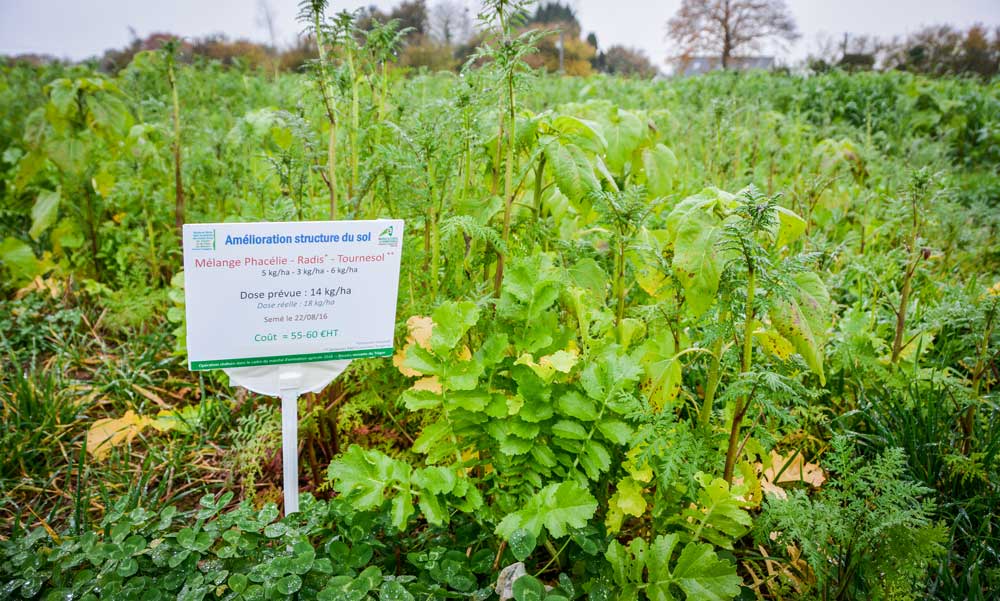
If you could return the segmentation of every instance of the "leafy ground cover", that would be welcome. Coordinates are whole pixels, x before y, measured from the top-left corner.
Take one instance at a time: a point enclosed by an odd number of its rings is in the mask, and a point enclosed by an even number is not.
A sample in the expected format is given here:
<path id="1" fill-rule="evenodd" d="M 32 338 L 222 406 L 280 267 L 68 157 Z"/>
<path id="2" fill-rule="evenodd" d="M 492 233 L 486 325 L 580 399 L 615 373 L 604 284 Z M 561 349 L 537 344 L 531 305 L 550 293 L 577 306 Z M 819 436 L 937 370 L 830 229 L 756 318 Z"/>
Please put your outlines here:
<path id="1" fill-rule="evenodd" d="M 142 54 L 113 78 L 82 66 L 0 66 L 0 266 L 4 296 L 0 303 L 0 590 L 6 599 L 491 598 L 501 569 L 522 561 L 527 575 L 512 581 L 515 599 L 988 599 L 1000 589 L 998 363 L 1000 288 L 1000 87 L 996 83 L 887 74 L 722 74 L 666 81 L 538 76 L 523 65 L 537 37 L 512 30 L 508 3 L 494 2 L 493 36 L 461 74 L 407 74 L 390 67 L 399 32 L 390 24 L 359 35 L 348 14 L 327 19 L 319 2 L 305 4 L 303 19 L 324 41 L 319 59 L 300 75 L 176 63 L 172 47 Z M 231 387 L 223 374 L 185 370 L 178 222 L 391 217 L 408 220 L 394 359 L 357 361 L 328 391 L 301 399 L 302 512 L 280 520 L 280 441 L 276 402 Z"/>

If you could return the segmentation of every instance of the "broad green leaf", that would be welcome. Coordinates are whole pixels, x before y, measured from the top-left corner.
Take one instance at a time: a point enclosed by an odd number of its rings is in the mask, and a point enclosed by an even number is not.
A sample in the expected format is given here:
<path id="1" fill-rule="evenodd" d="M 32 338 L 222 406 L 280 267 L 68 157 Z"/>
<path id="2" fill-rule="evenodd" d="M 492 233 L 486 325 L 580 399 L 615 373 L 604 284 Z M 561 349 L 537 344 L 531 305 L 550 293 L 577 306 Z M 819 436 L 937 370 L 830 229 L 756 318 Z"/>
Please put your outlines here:
<path id="1" fill-rule="evenodd" d="M 447 449 L 453 448 L 450 438 L 453 434 L 450 423 L 441 419 L 440 421 L 433 422 L 426 426 L 418 437 L 414 442 L 412 450 L 417 453 L 428 454 L 430 463 L 437 462 L 430 457 L 442 456 L 448 453 Z"/>
<path id="2" fill-rule="evenodd" d="M 638 351 L 645 377 L 644 388 L 653 406 L 658 410 L 672 403 L 680 393 L 682 385 L 681 361 L 676 357 L 675 341 L 672 331 L 667 328 L 661 328 L 653 333 L 643 344 Z"/>
<path id="3" fill-rule="evenodd" d="M 578 455 L 579 462 L 590 479 L 595 481 L 599 479 L 601 474 L 609 470 L 611 462 L 611 458 L 610 454 L 604 445 L 597 441 L 592 439 L 584 441 L 582 454 Z"/>
<path id="4" fill-rule="evenodd" d="M 639 363 L 628 355 L 619 353 L 618 347 L 612 347 L 596 357 L 592 358 L 581 373 L 580 382 L 590 398 L 602 402 L 607 402 L 619 391 L 624 389 L 638 381 L 642 373 Z"/>
<path id="5" fill-rule="evenodd" d="M 687 221 L 696 220 L 701 216 L 713 217 L 715 222 L 720 221 L 738 202 L 736 196 L 720 189 L 712 187 L 707 187 L 697 194 L 688 197 L 677 203 L 667 216 L 665 220 L 665 243 L 672 244 L 676 238 L 678 227 Z"/>
<path id="6" fill-rule="evenodd" d="M 365 449 L 358 445 L 352 445 L 347 452 L 331 463 L 328 469 L 328 476 L 333 482 L 334 489 L 351 501 L 358 510 L 369 510 L 380 506 L 385 499 L 386 487 L 402 483 L 409 484 L 411 467 L 407 463 L 393 459 L 374 449 Z"/>
<path id="7" fill-rule="evenodd" d="M 814 335 L 808 321 L 803 314 L 796 301 L 792 300 L 778 303 L 769 313 L 770 320 L 780 335 L 791 342 L 795 349 L 804 359 L 811 370 L 819 376 L 821 385 L 825 385 L 825 377 L 823 367 L 823 357 L 821 348 Z"/>
<path id="8" fill-rule="evenodd" d="M 446 494 L 451 492 L 455 488 L 456 480 L 456 475 L 454 470 L 444 467 L 426 467 L 414 471 L 411 480 L 414 485 L 435 494 Z"/>
<path id="9" fill-rule="evenodd" d="M 589 258 L 578 261 L 569 269 L 569 274 L 571 283 L 587 290 L 601 303 L 606 297 L 609 279 L 607 274 L 595 260 Z"/>
<path id="10" fill-rule="evenodd" d="M 560 397 L 557 401 L 557 406 L 561 414 L 578 419 L 582 421 L 591 421 L 596 420 L 599 414 L 597 406 L 595 402 L 576 391 L 570 391 Z"/>
<path id="11" fill-rule="evenodd" d="M 531 353 L 525 353 L 514 363 L 517 365 L 526 365 L 537 375 L 544 381 L 548 383 L 552 381 L 557 372 L 567 374 L 571 372 L 573 367 L 578 362 L 578 353 L 576 350 L 568 351 L 561 350 L 549 355 L 540 357 L 538 362 L 536 363 Z"/>
<path id="12" fill-rule="evenodd" d="M 647 502 L 643 496 L 643 485 L 630 477 L 626 477 L 619 482 L 615 495 L 613 495 L 611 503 L 624 513 L 636 517 L 640 517 L 644 513 L 647 506 Z"/>
<path id="13" fill-rule="evenodd" d="M 49 98 L 52 105 L 58 115 L 64 118 L 69 117 L 72 110 L 75 110 L 75 103 L 78 89 L 71 79 L 62 78 L 54 81 L 49 84 Z"/>
<path id="14" fill-rule="evenodd" d="M 587 438 L 588 432 L 582 425 L 577 422 L 570 420 L 560 420 L 551 426 L 552 433 L 558 437 L 574 440 L 583 440 Z"/>
<path id="15" fill-rule="evenodd" d="M 594 168 L 590 161 L 584 153 L 578 146 L 571 144 L 563 144 L 557 141 L 553 141 L 546 145 L 543 150 L 552 172 L 557 186 L 564 196 L 576 206 L 589 206 L 589 196 L 593 193 L 600 190 L 600 184 L 594 172 Z"/>
<path id="16" fill-rule="evenodd" d="M 633 113 L 619 109 L 612 114 L 610 122 L 603 127 L 608 146 L 606 154 L 606 164 L 614 174 L 623 174 L 625 165 L 643 142 L 645 126 L 641 119 Z"/>
<path id="17" fill-rule="evenodd" d="M 383 601 L 415 601 L 415 597 L 398 581 L 394 580 L 386 580 L 382 585 L 379 592 L 379 598 Z"/>
<path id="18" fill-rule="evenodd" d="M 632 248 L 628 253 L 628 261 L 632 265 L 636 281 L 642 289 L 654 299 L 661 300 L 673 291 L 670 285 L 669 268 L 665 265 L 664 254 L 667 234 L 666 230 L 649 230 L 643 226 L 639 231 L 635 238 Z"/>
<path id="19" fill-rule="evenodd" d="M 41 234 L 51 226 L 57 219 L 61 196 L 59 191 L 44 190 L 38 196 L 31 210 L 32 224 L 29 233 L 32 239 L 38 240 Z"/>
<path id="20" fill-rule="evenodd" d="M 563 137 L 570 142 L 594 154 L 603 154 L 607 146 L 607 142 L 602 134 L 600 125 L 595 122 L 569 115 L 561 115 L 553 119 L 551 126 Z"/>
<path id="21" fill-rule="evenodd" d="M 781 248 L 797 240 L 805 231 L 807 225 L 804 219 L 792 211 L 780 206 L 775 207 L 778 216 L 775 246 Z"/>
<path id="22" fill-rule="evenodd" d="M 87 94 L 86 101 L 88 112 L 88 124 L 102 135 L 108 138 L 125 136 L 130 126 L 131 118 L 127 108 L 120 98 L 108 93 Z"/>
<path id="23" fill-rule="evenodd" d="M 683 548 L 674 568 L 672 576 L 674 582 L 685 592 L 687 601 L 727 601 L 739 595 L 742 581 L 736 572 L 736 566 L 727 561 L 720 559 L 710 545 L 689 543 Z"/>
<path id="24" fill-rule="evenodd" d="M 725 265 L 725 259 L 719 245 L 723 230 L 722 223 L 712 216 L 702 212 L 696 212 L 679 224 L 674 242 L 674 256 L 672 264 L 675 274 L 685 291 L 686 306 L 693 317 L 697 317 L 706 312 L 716 300 L 721 273 Z"/>
<path id="25" fill-rule="evenodd" d="M 598 430 L 610 441 L 616 444 L 623 445 L 627 444 L 633 433 L 633 428 L 621 420 L 613 419 L 604 419 L 598 423 Z"/>
<path id="26" fill-rule="evenodd" d="M 828 290 L 822 279 L 816 272 L 799 272 L 791 277 L 798 287 L 795 293 L 796 300 L 803 315 L 809 324 L 811 331 L 817 342 L 821 344 L 826 340 L 827 332 L 831 326 L 831 322 L 833 310 Z"/>
<path id="27" fill-rule="evenodd" d="M 733 549 L 733 542 L 748 532 L 751 525 L 751 517 L 744 507 L 746 503 L 739 495 L 732 490 L 725 480 L 699 473 L 697 478 L 702 488 L 698 496 L 697 506 L 686 508 L 677 519 L 688 530 L 695 541 L 702 539 L 722 548 Z"/>
<path id="28" fill-rule="evenodd" d="M 532 341 L 522 340 L 520 346 L 523 352 L 531 352 L 551 343 L 553 332 L 541 327 L 546 311 L 558 300 L 563 287 L 563 272 L 553 265 L 553 258 L 549 255 L 540 254 L 514 260 L 505 274 L 500 300 L 497 305 L 498 312 L 503 316 L 533 324 L 530 332 L 536 339 Z"/>
<path id="29" fill-rule="evenodd" d="M 78 175 L 83 171 L 86 161 L 86 147 L 84 142 L 76 138 L 67 137 L 50 139 L 46 142 L 45 147 L 49 158 L 60 169 L 70 175 Z"/>
<path id="30" fill-rule="evenodd" d="M 277 580 L 275 587 L 280 594 L 289 596 L 299 591 L 302 585 L 302 580 L 300 576 L 293 574 L 289 574 Z"/>
<path id="31" fill-rule="evenodd" d="M 430 345 L 433 351 L 440 356 L 444 356 L 455 347 L 471 326 L 477 322 L 479 317 L 479 309 L 474 303 L 466 301 L 460 302 L 446 302 L 439 306 L 432 315 L 434 325 L 430 339 Z"/>
<path id="32" fill-rule="evenodd" d="M 536 578 L 530 575 L 526 574 L 515 580 L 512 588 L 515 601 L 541 601 L 546 598 L 546 590 L 544 584 Z"/>
<path id="33" fill-rule="evenodd" d="M 428 522 L 433 525 L 445 525 L 448 521 L 449 515 L 448 511 L 436 495 L 429 492 L 420 492 L 418 503 L 421 511 Z"/>
<path id="34" fill-rule="evenodd" d="M 509 546 L 515 558 L 519 561 L 524 561 L 536 547 L 537 539 L 535 535 L 526 529 L 518 528 L 511 535 L 508 541 Z"/>
<path id="35" fill-rule="evenodd" d="M 496 533 L 509 540 L 513 533 L 520 528 L 527 530 L 537 538 L 540 534 L 543 527 L 556 539 L 565 536 L 568 528 L 583 528 L 594 514 L 597 508 L 597 502 L 588 490 L 575 481 L 569 481 L 548 485 L 530 498 L 522 510 L 507 515 L 496 528 Z"/>
<path id="36" fill-rule="evenodd" d="M 701 543 L 688 543 L 681 550 L 675 562 L 671 561 L 680 541 L 677 533 L 658 536 L 650 546 L 641 538 L 633 539 L 626 548 L 615 540 L 610 544 L 605 556 L 611 565 L 614 579 L 619 588 L 624 591 L 642 589 L 650 601 L 672 601 L 678 599 L 672 587 L 677 587 L 685 593 L 684 601 L 728 601 L 740 594 L 741 579 L 736 572 L 736 566 L 718 557 L 710 545 Z"/>
<path id="37" fill-rule="evenodd" d="M 409 518 L 414 512 L 412 494 L 410 489 L 406 488 L 398 491 L 391 501 L 390 514 L 392 526 L 400 531 L 404 531 Z"/>
<path id="38" fill-rule="evenodd" d="M 668 196 L 674 189 L 674 183 L 677 178 L 678 162 L 673 152 L 663 144 L 657 143 L 654 147 L 643 149 L 642 157 L 648 195 L 653 198 Z"/>

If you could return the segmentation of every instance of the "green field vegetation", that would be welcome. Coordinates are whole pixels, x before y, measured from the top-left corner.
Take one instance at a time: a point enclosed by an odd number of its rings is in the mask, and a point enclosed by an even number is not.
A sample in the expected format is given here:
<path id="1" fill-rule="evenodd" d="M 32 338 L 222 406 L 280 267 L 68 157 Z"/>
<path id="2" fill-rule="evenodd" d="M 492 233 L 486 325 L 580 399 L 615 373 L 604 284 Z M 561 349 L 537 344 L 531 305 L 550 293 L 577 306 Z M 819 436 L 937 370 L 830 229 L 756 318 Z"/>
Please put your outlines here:
<path id="1" fill-rule="evenodd" d="M 319 29 L 327 51 L 302 74 L 177 63 L 175 46 L 139 54 L 114 77 L 80 66 L 0 67 L 0 599 L 489 599 L 501 568 L 522 560 L 528 573 L 512 586 L 515 599 L 991 599 L 1000 588 L 1000 362 L 1000 83 L 893 73 L 727 74 L 652 82 L 608 77 L 570 78 L 533 73 L 522 61 L 538 34 L 514 34 L 498 1 L 492 37 L 460 74 L 405 73 L 392 65 L 399 32 L 387 25 L 360 36 L 343 14 Z M 281 520 L 278 402 L 231 387 L 223 373 L 186 371 L 180 222 L 406 218 L 407 228 L 397 314 L 396 358 L 358 360 L 326 391 L 300 400 L 301 513 Z"/>

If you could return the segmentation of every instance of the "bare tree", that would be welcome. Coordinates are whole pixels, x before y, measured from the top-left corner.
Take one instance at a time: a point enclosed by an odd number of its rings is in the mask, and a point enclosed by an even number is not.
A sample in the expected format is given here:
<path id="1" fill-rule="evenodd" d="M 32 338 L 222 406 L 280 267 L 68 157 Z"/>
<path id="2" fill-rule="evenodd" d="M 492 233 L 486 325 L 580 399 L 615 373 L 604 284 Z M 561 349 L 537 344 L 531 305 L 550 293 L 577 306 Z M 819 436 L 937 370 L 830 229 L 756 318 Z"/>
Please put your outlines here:
<path id="1" fill-rule="evenodd" d="M 277 35 L 274 11 L 268 0 L 258 0 L 257 12 L 258 11 L 256 20 L 258 25 L 264 28 L 267 32 L 270 40 L 271 46 L 276 52 L 277 48 Z"/>
<path id="2" fill-rule="evenodd" d="M 668 21 L 668 36 L 680 46 L 682 56 L 689 56 L 695 52 L 712 52 L 721 56 L 721 64 L 724 69 L 728 67 L 734 52 L 746 48 L 757 48 L 764 39 L 774 38 L 791 42 L 799 37 L 796 25 L 789 12 L 784 0 L 684 0 L 676 15 Z"/>
<path id="3" fill-rule="evenodd" d="M 441 0 L 431 7 L 429 16 L 430 34 L 438 41 L 448 46 L 464 44 L 471 37 L 472 31 L 472 22 L 469 14 L 469 10 L 465 3 L 458 0 Z"/>

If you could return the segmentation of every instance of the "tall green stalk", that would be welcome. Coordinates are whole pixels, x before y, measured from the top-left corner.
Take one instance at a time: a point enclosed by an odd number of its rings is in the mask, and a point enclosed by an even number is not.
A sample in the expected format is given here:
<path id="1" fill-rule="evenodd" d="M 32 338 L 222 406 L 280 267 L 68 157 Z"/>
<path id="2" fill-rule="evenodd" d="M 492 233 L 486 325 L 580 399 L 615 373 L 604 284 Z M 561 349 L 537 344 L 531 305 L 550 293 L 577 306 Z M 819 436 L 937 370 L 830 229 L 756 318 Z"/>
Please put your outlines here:
<path id="1" fill-rule="evenodd" d="M 174 162 L 175 206 L 175 227 L 180 237 L 185 219 L 185 206 L 182 176 L 181 131 L 179 98 L 175 68 L 175 63 L 177 48 L 177 40 L 170 40 L 164 47 L 167 69 L 168 80 L 171 91 L 172 101 L 173 136 L 172 147 Z"/>
<path id="2" fill-rule="evenodd" d="M 752 349 L 754 314 L 753 306 L 756 286 L 756 275 L 754 267 L 751 262 L 748 266 L 747 296 L 744 320 L 744 334 L 741 364 L 741 372 L 745 374 L 749 372 L 752 366 Z M 752 394 L 738 399 L 734 410 L 729 437 L 724 472 L 724 479 L 731 484 L 738 450 L 740 428 L 752 398 Z"/>

